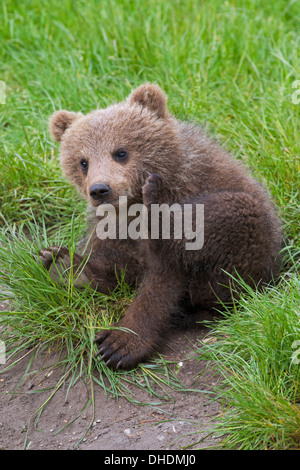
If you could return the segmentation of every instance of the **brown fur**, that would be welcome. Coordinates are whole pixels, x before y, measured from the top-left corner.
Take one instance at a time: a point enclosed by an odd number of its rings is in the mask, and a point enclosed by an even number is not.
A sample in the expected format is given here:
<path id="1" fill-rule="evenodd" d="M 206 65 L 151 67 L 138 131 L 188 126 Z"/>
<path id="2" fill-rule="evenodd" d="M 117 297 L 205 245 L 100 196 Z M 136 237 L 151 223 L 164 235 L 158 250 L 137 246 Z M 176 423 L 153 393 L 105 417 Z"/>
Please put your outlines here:
<path id="1" fill-rule="evenodd" d="M 132 368 L 154 352 L 173 319 L 196 312 L 211 312 L 219 301 L 230 302 L 232 298 L 227 273 L 240 276 L 250 284 L 268 283 L 277 269 L 277 257 L 281 243 L 281 230 L 276 214 L 267 194 L 260 184 L 248 175 L 245 169 L 216 143 L 197 125 L 178 121 L 167 112 L 165 96 L 157 85 L 146 84 L 133 91 L 126 101 L 85 115 L 61 111 L 55 112 L 50 121 L 50 129 L 54 138 L 61 142 L 61 163 L 66 176 L 88 200 L 92 214 L 91 239 L 85 252 L 92 252 L 80 280 L 90 282 L 101 291 L 107 293 L 116 286 L 116 275 L 126 268 L 126 281 L 131 285 L 139 284 L 139 293 L 118 325 L 133 330 L 135 334 L 118 329 L 101 332 L 97 338 L 101 357 L 114 367 Z M 110 186 L 111 192 L 103 202 L 117 205 L 119 196 L 128 196 L 128 205 L 138 202 L 147 205 L 149 214 L 153 203 L 204 204 L 205 227 L 203 248 L 197 251 L 186 251 L 185 240 L 120 240 L 101 240 L 96 236 L 95 227 L 98 221 L 94 211 L 99 202 L 92 199 L 88 190 L 96 183 L 103 183 Z M 66 248 L 42 249 L 41 258 L 45 265 L 54 272 L 58 265 L 52 262 L 52 250 L 56 259 L 62 259 L 67 265 L 68 253 Z M 117 161 L 114 156 L 117 149 L 124 149 L 129 153 L 126 161 Z M 80 162 L 84 158 L 89 166 L 87 173 L 83 173 Z M 75 267 L 80 265 L 84 252 L 74 258 Z"/>

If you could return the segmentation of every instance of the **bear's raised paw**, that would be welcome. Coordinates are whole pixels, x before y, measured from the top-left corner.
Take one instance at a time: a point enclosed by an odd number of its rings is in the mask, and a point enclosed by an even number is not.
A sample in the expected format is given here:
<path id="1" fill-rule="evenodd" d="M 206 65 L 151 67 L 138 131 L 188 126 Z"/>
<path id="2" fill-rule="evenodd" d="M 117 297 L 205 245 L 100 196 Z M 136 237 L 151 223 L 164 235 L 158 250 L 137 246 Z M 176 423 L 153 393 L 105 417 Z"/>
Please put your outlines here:
<path id="1" fill-rule="evenodd" d="M 160 203 L 161 201 L 161 196 L 163 192 L 163 182 L 161 176 L 157 174 L 153 173 L 151 173 L 147 178 L 144 185 L 142 189 L 143 195 L 143 202 L 146 206 L 150 206 L 152 204 Z"/>

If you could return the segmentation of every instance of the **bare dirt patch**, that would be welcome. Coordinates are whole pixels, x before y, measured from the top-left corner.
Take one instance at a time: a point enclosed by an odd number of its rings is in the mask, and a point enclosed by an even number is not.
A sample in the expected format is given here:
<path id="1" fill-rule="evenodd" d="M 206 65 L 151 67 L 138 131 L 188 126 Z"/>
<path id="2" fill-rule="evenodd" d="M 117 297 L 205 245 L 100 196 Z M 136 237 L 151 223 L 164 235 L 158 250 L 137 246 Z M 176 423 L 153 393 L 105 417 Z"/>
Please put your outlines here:
<path id="1" fill-rule="evenodd" d="M 58 382 L 62 372 L 57 369 L 47 369 L 47 373 L 30 374 L 12 397 L 13 391 L 23 376 L 28 364 L 30 355 L 0 375 L 0 449 L 74 449 L 80 440 L 85 436 L 77 448 L 87 450 L 97 449 L 106 450 L 176 450 L 195 443 L 213 430 L 212 419 L 220 413 L 220 404 L 211 401 L 212 395 L 204 392 L 213 392 L 217 379 L 211 372 L 206 370 L 199 380 L 199 374 L 205 369 L 205 363 L 197 361 L 192 355 L 191 347 L 208 332 L 207 328 L 191 330 L 173 330 L 164 351 L 168 359 L 183 363 L 178 373 L 179 378 L 187 388 L 206 391 L 178 392 L 168 389 L 172 399 L 155 406 L 134 404 L 122 397 L 118 399 L 107 397 L 103 389 L 94 384 L 94 413 L 91 405 L 81 412 L 91 396 L 91 388 L 89 383 L 82 380 L 77 382 L 67 393 L 69 382 L 60 387 L 43 408 L 42 414 L 38 418 L 36 412 L 52 393 L 52 389 Z M 39 370 L 47 365 L 58 363 L 58 358 L 53 353 L 49 356 L 39 354 L 31 365 L 30 371 Z M 136 399 L 141 403 L 158 402 L 147 392 L 134 386 Z M 217 441 L 212 434 L 193 448 L 200 448 L 215 445 Z"/>

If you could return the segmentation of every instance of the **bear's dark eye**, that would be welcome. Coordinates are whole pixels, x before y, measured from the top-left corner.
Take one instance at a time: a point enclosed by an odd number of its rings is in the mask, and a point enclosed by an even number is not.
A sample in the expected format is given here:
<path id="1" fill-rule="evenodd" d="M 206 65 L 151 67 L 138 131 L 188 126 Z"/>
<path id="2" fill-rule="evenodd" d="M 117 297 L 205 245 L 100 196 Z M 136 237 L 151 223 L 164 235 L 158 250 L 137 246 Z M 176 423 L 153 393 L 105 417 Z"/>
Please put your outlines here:
<path id="1" fill-rule="evenodd" d="M 125 161 L 127 159 L 128 155 L 127 151 L 123 149 L 119 149 L 114 152 L 113 157 L 118 161 Z"/>
<path id="2" fill-rule="evenodd" d="M 80 162 L 81 168 L 84 173 L 86 173 L 88 169 L 88 162 L 84 159 L 83 158 Z"/>

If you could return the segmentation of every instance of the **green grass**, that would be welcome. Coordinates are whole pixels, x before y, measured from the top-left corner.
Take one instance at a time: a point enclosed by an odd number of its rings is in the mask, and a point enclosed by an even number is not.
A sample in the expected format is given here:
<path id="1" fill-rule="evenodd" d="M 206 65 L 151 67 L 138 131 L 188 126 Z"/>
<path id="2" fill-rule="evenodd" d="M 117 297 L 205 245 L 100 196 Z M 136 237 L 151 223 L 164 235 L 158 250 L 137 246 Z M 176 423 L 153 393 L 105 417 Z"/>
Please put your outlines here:
<path id="1" fill-rule="evenodd" d="M 54 240 L 63 241 L 73 247 L 84 227 L 85 204 L 61 175 L 57 147 L 51 140 L 47 129 L 49 115 L 59 108 L 85 112 L 124 99 L 134 87 L 146 81 L 155 81 L 169 96 L 169 109 L 179 118 L 205 123 L 210 131 L 269 188 L 283 222 L 287 256 L 282 272 L 283 281 L 276 289 L 271 288 L 261 295 L 251 291 L 236 306 L 234 313 L 218 324 L 216 334 L 230 337 L 227 342 L 217 341 L 211 351 L 218 368 L 225 376 L 224 399 L 231 411 L 225 413 L 227 436 L 223 445 L 230 447 L 299 447 L 299 439 L 293 430 L 293 419 L 298 425 L 299 401 L 299 365 L 291 364 L 291 340 L 299 338 L 299 316 L 290 312 L 299 312 L 299 203 L 300 173 L 299 150 L 299 104 L 292 103 L 293 83 L 300 78 L 299 44 L 300 2 L 278 0 L 210 1 L 116 0 L 100 1 L 66 0 L 49 2 L 30 0 L 19 2 L 4 0 L 0 7 L 0 79 L 6 83 L 6 103 L 0 105 L 0 204 L 2 281 L 7 285 L 3 296 L 13 300 L 15 311 L 1 313 L 1 323 L 6 325 L 12 354 L 20 353 L 30 346 L 34 355 L 38 349 L 59 347 L 67 351 L 64 361 L 65 373 L 62 377 L 73 377 L 73 383 L 80 371 L 98 380 L 107 391 L 129 395 L 126 379 L 139 383 L 138 375 L 115 373 L 92 359 L 94 329 L 118 317 L 133 294 L 122 281 L 111 297 L 92 294 L 91 290 L 59 289 L 33 259 L 37 249 Z M 166 365 L 161 360 L 157 366 L 150 365 L 137 371 L 147 384 L 154 367 L 162 368 L 162 381 L 167 381 Z M 233 372 L 225 375 L 224 364 Z M 28 242 L 28 232 L 34 242 Z"/>
<path id="2" fill-rule="evenodd" d="M 81 413 L 90 405 L 94 408 L 94 386 L 100 386 L 108 398 L 124 397 L 134 404 L 159 408 L 167 401 L 173 400 L 170 390 L 188 391 L 184 385 L 177 377 L 176 365 L 160 356 L 146 364 L 141 364 L 137 369 L 130 372 L 112 370 L 96 357 L 97 347 L 94 342 L 96 333 L 103 328 L 111 328 L 111 323 L 118 321 L 135 295 L 135 291 L 120 278 L 115 290 L 109 295 L 97 293 L 88 286 L 82 289 L 76 289 L 73 284 L 74 278 L 72 270 L 65 272 L 62 277 L 66 283 L 62 286 L 51 280 L 49 274 L 38 260 L 38 252 L 43 243 L 64 243 L 64 229 L 49 239 L 45 230 L 45 225 L 41 228 L 35 222 L 22 227 L 8 227 L 0 233 L 0 283 L 4 284 L 0 299 L 10 299 L 10 310 L 0 312 L 0 323 L 1 339 L 5 342 L 8 365 L 1 368 L 3 373 L 28 356 L 28 365 L 20 381 L 12 392 L 12 396 L 17 392 L 24 379 L 33 374 L 47 373 L 46 367 L 51 371 L 55 368 L 60 369 L 60 379 L 53 388 L 35 391 L 49 394 L 43 404 L 35 413 L 37 422 L 44 407 L 59 388 L 65 385 L 66 391 L 66 399 L 70 389 L 79 379 L 88 382 L 91 396 L 83 407 Z M 54 367 L 52 363 L 40 370 L 34 370 L 32 366 L 35 356 L 40 353 L 57 353 L 60 358 Z M 70 254 L 75 252 L 74 223 L 69 225 L 69 242 Z M 139 389 L 143 390 L 149 398 L 145 402 L 141 402 L 136 393 Z M 77 447 L 90 429 L 89 425 L 85 433 L 77 444 Z"/>
<path id="3" fill-rule="evenodd" d="M 94 379 L 109 393 L 118 396 L 118 390 L 125 396 L 124 380 L 129 380 L 124 371 L 114 372 L 95 356 L 98 347 L 94 344 L 95 334 L 102 328 L 110 328 L 110 323 L 117 322 L 137 293 L 125 283 L 123 277 L 118 279 L 118 283 L 114 291 L 107 295 L 96 292 L 88 285 L 84 288 L 78 289 L 74 287 L 75 278 L 72 268 L 61 275 L 62 285 L 53 281 L 38 259 L 38 252 L 43 243 L 64 243 L 63 230 L 51 238 L 47 237 L 45 225 L 41 228 L 35 222 L 19 228 L 8 227 L 0 233 L 0 256 L 1 262 L 0 279 L 3 283 L 5 291 L 0 297 L 10 299 L 12 308 L 0 314 L 0 325 L 2 337 L 5 341 L 10 359 L 16 357 L 23 349 L 42 350 L 61 350 L 64 357 L 63 361 L 69 368 L 67 375 L 85 367 L 89 377 L 95 373 Z M 75 251 L 74 224 L 69 224 L 69 248 L 71 256 Z M 153 375 L 167 363 L 161 360 L 156 369 L 154 364 L 148 366 L 143 364 L 141 370 L 153 370 Z M 176 388 L 180 388 L 180 382 L 172 372 L 169 378 Z M 155 394 L 162 399 L 164 392 Z M 109 377 L 108 383 L 104 381 L 103 377 Z M 150 392 L 155 395 L 154 390 L 149 388 Z M 88 256 L 82 263 L 83 268 Z M 162 380 L 165 384 L 169 380 Z"/>
<path id="4" fill-rule="evenodd" d="M 211 361 L 216 372 L 224 377 L 218 389 L 218 397 L 223 403 L 222 417 L 217 426 L 216 435 L 223 438 L 220 444 L 229 449 L 300 449 L 300 285 L 299 278 L 293 276 L 287 280 L 283 280 L 276 288 L 271 288 L 262 293 L 258 293 L 247 287 L 247 294 L 240 299 L 238 307 L 227 313 L 223 319 L 217 322 L 203 346 L 199 344 L 199 359 Z"/>

